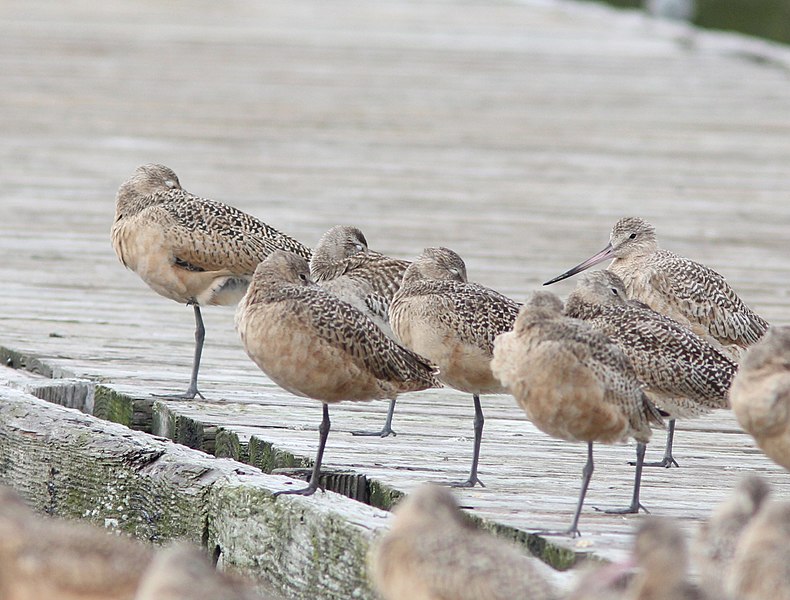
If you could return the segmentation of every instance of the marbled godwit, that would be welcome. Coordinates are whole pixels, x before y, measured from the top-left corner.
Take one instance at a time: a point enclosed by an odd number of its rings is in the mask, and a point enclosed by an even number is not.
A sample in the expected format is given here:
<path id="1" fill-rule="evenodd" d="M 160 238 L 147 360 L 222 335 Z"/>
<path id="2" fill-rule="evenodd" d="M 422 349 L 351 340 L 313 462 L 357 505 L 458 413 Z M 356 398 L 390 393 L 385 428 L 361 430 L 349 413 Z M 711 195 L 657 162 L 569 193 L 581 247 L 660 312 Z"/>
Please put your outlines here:
<path id="1" fill-rule="evenodd" d="M 613 227 L 608 245 L 601 251 L 573 268 L 543 284 L 548 285 L 566 278 L 608 259 L 613 259 L 608 268 L 623 280 L 629 297 L 643 302 L 655 311 L 668 316 L 686 326 L 702 337 L 714 339 L 735 356 L 743 349 L 759 340 L 767 329 L 768 323 L 746 306 L 722 276 L 708 267 L 658 247 L 655 229 L 641 218 L 627 217 L 619 220 Z"/>
<path id="2" fill-rule="evenodd" d="M 287 252 L 275 251 L 257 267 L 247 292 L 237 308 L 236 326 L 248 355 L 276 384 L 297 395 L 313 398 L 323 402 L 323 413 L 318 450 L 309 485 L 302 489 L 278 493 L 310 495 L 317 489 L 323 453 L 330 427 L 328 404 L 346 400 L 393 399 L 401 392 L 416 391 L 439 385 L 434 376 L 434 367 L 421 357 L 393 342 L 374 323 L 353 307 L 312 283 L 307 262 L 302 258 Z"/>
<path id="3" fill-rule="evenodd" d="M 701 586 L 711 598 L 717 599 L 726 598 L 725 581 L 732 566 L 732 562 L 739 540 L 744 529 L 757 513 L 769 494 L 770 489 L 764 480 L 756 476 L 748 476 L 740 480 L 733 493 L 729 498 L 714 509 L 709 519 L 700 526 L 693 545 L 693 557 L 699 571 Z"/>
<path id="4" fill-rule="evenodd" d="M 144 545 L 127 538 L 117 536 L 93 526 L 45 517 L 34 513 L 26 507 L 15 493 L 8 488 L 0 488 L 0 598 L 7 600 L 55 599 L 60 600 L 131 600 L 144 570 L 151 561 L 152 550 Z"/>
<path id="5" fill-rule="evenodd" d="M 457 600 L 502 600 L 516 598 L 546 600 L 560 597 L 543 575 L 539 561 L 522 553 L 514 546 L 476 528 L 458 507 L 450 491 L 439 486 L 427 484 L 418 488 L 396 507 L 391 529 L 373 548 L 370 555 L 370 569 L 373 582 L 385 600 L 442 600 L 450 598 Z"/>
<path id="6" fill-rule="evenodd" d="M 563 316 L 561 301 L 554 294 L 536 291 L 519 313 L 513 331 L 499 336 L 496 341 L 491 369 L 525 411 L 532 422 L 545 433 L 565 440 L 587 442 L 588 452 L 579 499 L 571 526 L 563 533 L 573 536 L 579 535 L 578 523 L 587 489 L 593 472 L 593 442 L 616 443 L 633 436 L 637 441 L 637 463 L 632 502 L 628 508 L 608 511 L 614 513 L 635 513 L 640 509 L 639 493 L 645 446 L 651 435 L 650 424 L 663 425 L 662 420 L 656 408 L 645 394 L 633 368 L 621 348 L 585 322 Z"/>
<path id="7" fill-rule="evenodd" d="M 773 460 L 790 471 L 790 326 L 771 327 L 764 338 L 757 344 L 746 352 L 740 363 L 739 371 L 734 380 L 730 393 L 730 401 L 737 420 L 744 429 L 754 437 L 759 447 Z"/>
<path id="8" fill-rule="evenodd" d="M 635 561 L 639 568 L 624 597 L 630 600 L 702 600 L 707 597 L 700 589 L 690 583 L 687 572 L 689 563 L 686 540 L 678 525 L 668 518 L 648 516 L 637 527 L 633 552 Z"/>
<path id="9" fill-rule="evenodd" d="M 479 396 L 483 394 L 504 393 L 504 389 L 491 372 L 490 363 L 492 356 L 494 339 L 498 334 L 511 330 L 520 304 L 480 284 L 467 282 L 465 263 L 456 253 L 445 248 L 427 248 L 406 271 L 401 287 L 395 295 L 389 309 L 389 318 L 394 332 L 404 345 L 438 366 L 440 380 L 451 387 L 473 395 L 475 409 L 473 458 L 470 474 L 467 480 L 451 484 L 460 487 L 472 487 L 477 484 L 483 485 L 477 475 L 477 471 L 484 419 Z"/>
<path id="10" fill-rule="evenodd" d="M 790 502 L 769 500 L 745 528 L 738 543 L 727 579 L 727 590 L 733 598 L 740 600 L 790 600 L 790 521 Z"/>
<path id="11" fill-rule="evenodd" d="M 366 238 L 358 228 L 347 226 L 336 226 L 325 233 L 316 247 L 310 260 L 310 268 L 313 279 L 323 287 L 365 314 L 390 337 L 397 341 L 388 321 L 388 306 L 399 287 L 409 262 L 389 257 L 369 250 Z M 391 399 L 385 424 L 381 430 L 369 432 L 362 431 L 351 434 L 385 437 L 395 433 L 391 428 L 396 400 Z"/>
<path id="12" fill-rule="evenodd" d="M 194 357 L 189 388 L 179 397 L 187 399 L 202 395 L 196 386 L 205 333 L 200 306 L 235 304 L 243 295 L 256 265 L 275 249 L 287 250 L 308 258 L 311 250 L 295 240 L 279 232 L 256 218 L 230 206 L 193 195 L 182 189 L 175 173 L 164 165 L 148 164 L 137 168 L 134 175 L 120 186 L 117 194 L 115 220 L 111 231 L 113 248 L 124 265 L 138 274 L 154 291 L 167 298 L 193 306 L 196 324 Z"/>
<path id="13" fill-rule="evenodd" d="M 254 593 L 250 584 L 236 577 L 217 571 L 210 563 L 203 552 L 185 543 L 178 543 L 158 551 L 142 578 L 134 600 L 261 600 L 261 596 Z"/>
<path id="14" fill-rule="evenodd" d="M 646 384 L 652 400 L 671 415 L 664 459 L 657 463 L 645 463 L 645 466 L 678 466 L 672 455 L 672 447 L 675 419 L 696 416 L 714 409 L 728 408 L 727 392 L 737 368 L 736 364 L 723 353 L 687 328 L 640 303 L 628 303 L 622 280 L 613 272 L 606 270 L 584 274 L 565 302 L 565 315 L 584 320 L 619 345 L 630 360 L 639 379 Z"/>

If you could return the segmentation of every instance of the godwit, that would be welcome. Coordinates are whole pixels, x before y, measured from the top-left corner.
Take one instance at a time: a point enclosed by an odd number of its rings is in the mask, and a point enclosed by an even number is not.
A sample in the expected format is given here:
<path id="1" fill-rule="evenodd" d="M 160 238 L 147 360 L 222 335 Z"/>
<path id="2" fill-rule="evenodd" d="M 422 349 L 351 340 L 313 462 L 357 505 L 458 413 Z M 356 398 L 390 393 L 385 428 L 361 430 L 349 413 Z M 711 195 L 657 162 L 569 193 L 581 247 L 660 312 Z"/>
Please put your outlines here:
<path id="1" fill-rule="evenodd" d="M 745 528 L 738 543 L 727 579 L 727 590 L 733 598 L 740 600 L 790 600 L 790 511 L 790 501 L 769 500 Z"/>
<path id="2" fill-rule="evenodd" d="M 619 220 L 612 229 L 609 244 L 601 251 L 573 268 L 543 284 L 548 285 L 569 277 L 605 260 L 613 259 L 608 268 L 623 280 L 629 297 L 643 302 L 653 309 L 687 326 L 700 336 L 714 339 L 735 356 L 743 349 L 759 340 L 768 328 L 768 323 L 746 306 L 720 274 L 701 264 L 659 248 L 654 227 L 638 217 L 627 217 Z"/>
<path id="3" fill-rule="evenodd" d="M 673 521 L 667 518 L 648 516 L 638 525 L 635 537 L 633 553 L 635 561 L 639 568 L 624 597 L 630 600 L 702 600 L 707 597 L 699 588 L 691 584 L 688 575 L 688 554 L 686 540 L 679 526 Z"/>
<path id="4" fill-rule="evenodd" d="M 664 458 L 659 463 L 645 463 L 645 466 L 678 466 L 672 454 L 675 419 L 696 416 L 714 409 L 728 408 L 727 392 L 738 366 L 726 355 L 687 328 L 640 303 L 627 302 L 623 281 L 613 272 L 606 270 L 584 274 L 565 302 L 565 315 L 584 320 L 619 345 L 630 360 L 638 377 L 647 387 L 653 401 L 671 415 Z"/>
<path id="5" fill-rule="evenodd" d="M 157 551 L 151 564 L 145 572 L 133 600 L 262 600 L 261 596 L 253 592 L 251 585 L 237 577 L 218 571 L 207 559 L 204 552 L 186 543 L 177 543 Z"/>
<path id="6" fill-rule="evenodd" d="M 730 391 L 730 399 L 733 410 L 740 425 L 754 437 L 759 447 L 773 460 L 790 471 L 790 326 L 771 327 L 764 338 L 745 353 Z"/>
<path id="7" fill-rule="evenodd" d="M 398 393 L 421 390 L 439 385 L 434 376 L 434 367 L 421 357 L 393 342 L 374 323 L 353 307 L 312 283 L 306 260 L 291 253 L 275 251 L 257 267 L 249 287 L 236 312 L 236 326 L 248 355 L 274 382 L 294 394 L 323 401 L 323 412 L 318 449 L 309 485 L 302 489 L 277 493 L 310 495 L 317 489 L 323 453 L 330 427 L 328 404 L 346 400 L 357 401 L 397 397 Z"/>
<path id="8" fill-rule="evenodd" d="M 571 526 L 561 534 L 579 536 L 578 523 L 587 489 L 593 472 L 593 442 L 616 443 L 633 436 L 637 441 L 637 460 L 632 502 L 628 508 L 605 511 L 620 514 L 638 512 L 641 475 L 645 446 L 651 435 L 650 424 L 663 425 L 662 420 L 656 408 L 645 394 L 633 368 L 621 348 L 584 322 L 563 316 L 560 299 L 548 292 L 536 292 L 520 311 L 513 331 L 499 336 L 496 341 L 491 369 L 525 411 L 530 420 L 545 433 L 565 440 L 587 442 L 588 451 L 578 503 Z"/>
<path id="9" fill-rule="evenodd" d="M 395 295 L 389 309 L 390 323 L 398 339 L 407 347 L 425 357 L 439 367 L 439 380 L 453 388 L 472 394 L 475 408 L 473 457 L 470 474 L 467 480 L 451 484 L 458 487 L 472 487 L 477 484 L 483 485 L 477 476 L 477 472 L 484 419 L 479 396 L 483 394 L 504 393 L 504 388 L 492 374 L 490 364 L 495 336 L 510 330 L 518 312 L 519 304 L 495 291 L 478 284 L 467 282 L 465 263 L 455 252 L 445 248 L 426 248 L 404 275 L 402 286 Z"/>
<path id="10" fill-rule="evenodd" d="M 714 599 L 726 598 L 725 581 L 732 567 L 732 563 L 739 540 L 744 529 L 757 513 L 766 500 L 770 491 L 766 482 L 758 476 L 747 476 L 740 480 L 731 496 L 714 509 L 709 519 L 700 526 L 693 545 L 693 557 L 699 571 L 701 587 Z"/>
<path id="11" fill-rule="evenodd" d="M 310 268 L 313 279 L 323 287 L 365 314 L 391 338 L 396 339 L 388 320 L 388 307 L 395 292 L 399 289 L 404 273 L 410 262 L 393 258 L 369 250 L 366 238 L 358 228 L 347 226 L 335 226 L 323 235 L 310 260 Z M 396 400 L 391 399 L 385 424 L 381 430 L 369 432 L 361 431 L 351 433 L 356 435 L 385 437 L 395 433 L 391 427 Z"/>
<path id="12" fill-rule="evenodd" d="M 305 257 L 310 257 L 310 250 L 297 241 L 279 232 L 256 218 L 225 204 L 196 196 L 183 190 L 175 173 L 164 165 L 148 164 L 137 168 L 134 175 L 120 186 L 117 194 L 115 219 L 111 232 L 113 247 L 122 263 L 141 277 L 154 291 L 167 298 L 193 306 L 196 325 L 194 354 L 190 383 L 186 392 L 178 397 L 188 399 L 203 395 L 198 391 L 197 380 L 205 332 L 200 306 L 235 304 L 243 295 L 256 265 L 275 249 L 287 250 Z"/>
<path id="13" fill-rule="evenodd" d="M 429 484 L 419 487 L 396 507 L 391 529 L 373 548 L 369 557 L 372 580 L 385 600 L 483 600 L 502 600 L 516 598 L 546 600 L 560 598 L 551 583 L 542 575 L 539 561 L 524 554 L 514 546 L 476 528 L 458 507 L 450 491 L 439 486 Z"/>
<path id="14" fill-rule="evenodd" d="M 143 544 L 89 525 L 41 516 L 28 509 L 10 488 L 0 488 L 0 598 L 7 600 L 55 599 L 60 600 L 129 600 L 133 597 L 143 572 L 152 559 L 152 550 Z"/>

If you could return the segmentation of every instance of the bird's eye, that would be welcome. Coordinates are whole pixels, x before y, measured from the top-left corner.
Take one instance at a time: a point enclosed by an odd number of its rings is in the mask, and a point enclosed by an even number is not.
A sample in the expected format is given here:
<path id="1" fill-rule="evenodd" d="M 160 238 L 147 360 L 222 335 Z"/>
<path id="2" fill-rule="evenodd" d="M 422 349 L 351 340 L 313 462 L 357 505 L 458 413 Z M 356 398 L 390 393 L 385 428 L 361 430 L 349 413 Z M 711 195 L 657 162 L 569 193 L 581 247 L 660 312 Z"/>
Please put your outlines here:
<path id="1" fill-rule="evenodd" d="M 299 277 L 301 281 L 306 282 L 308 281 L 308 276 L 304 273 L 299 273 Z"/>
<path id="2" fill-rule="evenodd" d="M 629 235 L 629 239 L 635 239 L 637 235 L 636 233 L 633 233 Z"/>
<path id="3" fill-rule="evenodd" d="M 620 295 L 619 294 L 617 289 L 615 288 L 611 288 L 612 293 L 616 296 Z"/>

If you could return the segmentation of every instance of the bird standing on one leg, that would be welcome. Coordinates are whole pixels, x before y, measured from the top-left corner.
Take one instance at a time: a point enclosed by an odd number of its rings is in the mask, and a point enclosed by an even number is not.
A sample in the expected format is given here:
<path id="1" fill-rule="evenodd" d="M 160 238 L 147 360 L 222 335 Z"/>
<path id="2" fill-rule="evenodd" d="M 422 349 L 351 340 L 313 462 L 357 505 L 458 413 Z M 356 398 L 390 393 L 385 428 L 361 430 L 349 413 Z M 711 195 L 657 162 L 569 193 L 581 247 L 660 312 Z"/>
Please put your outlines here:
<path id="1" fill-rule="evenodd" d="M 188 399 L 203 395 L 198 390 L 197 382 L 205 332 L 200 306 L 236 304 L 243 295 L 257 264 L 274 250 L 281 248 L 309 259 L 310 249 L 252 216 L 225 204 L 193 195 L 184 190 L 174 172 L 164 165 L 146 164 L 137 168 L 134 175 L 120 186 L 116 199 L 116 213 L 111 232 L 113 247 L 122 263 L 140 276 L 143 281 L 162 296 L 193 307 L 196 322 L 194 355 L 190 383 L 186 392 L 177 397 Z"/>
<path id="2" fill-rule="evenodd" d="M 475 434 L 471 471 L 467 480 L 451 485 L 462 487 L 472 487 L 476 484 L 483 485 L 477 476 L 477 472 L 484 419 L 479 396 L 483 394 L 504 393 L 504 388 L 492 374 L 490 366 L 495 336 L 512 329 L 520 304 L 480 284 L 467 282 L 465 263 L 456 253 L 445 248 L 427 248 L 406 270 L 401 287 L 395 295 L 389 309 L 390 323 L 398 339 L 407 347 L 425 357 L 439 367 L 439 380 L 452 387 L 473 395 L 475 410 L 474 430 Z"/>
<path id="3" fill-rule="evenodd" d="M 374 323 L 359 311 L 313 283 L 307 262 L 302 258 L 290 253 L 275 251 L 257 267 L 247 293 L 240 303 L 236 315 L 236 326 L 247 354 L 272 381 L 294 394 L 319 400 L 324 404 L 318 449 L 308 488 L 279 493 L 311 495 L 318 487 L 322 458 L 330 427 L 328 404 L 345 400 L 360 401 L 395 398 L 400 393 L 421 390 L 439 385 L 434 376 L 435 368 L 424 358 L 400 346 L 385 335 Z"/>
<path id="4" fill-rule="evenodd" d="M 579 535 L 578 523 L 587 489 L 593 472 L 593 442 L 616 443 L 633 436 L 637 441 L 637 464 L 631 505 L 627 508 L 605 511 L 615 513 L 637 513 L 640 507 L 639 495 L 645 446 L 651 436 L 650 424 L 663 425 L 660 414 L 645 394 L 629 360 L 618 346 L 584 322 L 563 316 L 562 303 L 555 295 L 547 292 L 536 292 L 520 311 L 513 331 L 499 336 L 496 341 L 491 369 L 516 400 L 536 427 L 548 434 L 565 440 L 587 442 L 588 456 L 583 472 L 583 482 L 572 524 L 564 533 L 573 536 Z"/>
<path id="5" fill-rule="evenodd" d="M 320 286 L 361 311 L 385 332 L 388 336 L 397 341 L 388 321 L 388 308 L 393 296 L 399 288 L 405 271 L 410 262 L 389 257 L 369 250 L 366 238 L 358 228 L 347 226 L 336 226 L 325 233 L 316 247 L 310 260 L 311 275 Z M 391 429 L 396 399 L 391 399 L 384 427 L 378 431 L 356 431 L 353 435 L 386 437 L 396 433 Z"/>
<path id="6" fill-rule="evenodd" d="M 728 391 L 738 366 L 721 351 L 687 328 L 640 303 L 628 301 L 622 280 L 608 269 L 584 274 L 580 278 L 575 289 L 567 298 L 564 311 L 567 316 L 583 320 L 618 344 L 629 359 L 638 377 L 646 386 L 652 400 L 671 415 L 664 459 L 657 463 L 645 463 L 645 466 L 678 466 L 671 453 L 675 419 L 700 415 L 715 409 L 728 408 Z"/>

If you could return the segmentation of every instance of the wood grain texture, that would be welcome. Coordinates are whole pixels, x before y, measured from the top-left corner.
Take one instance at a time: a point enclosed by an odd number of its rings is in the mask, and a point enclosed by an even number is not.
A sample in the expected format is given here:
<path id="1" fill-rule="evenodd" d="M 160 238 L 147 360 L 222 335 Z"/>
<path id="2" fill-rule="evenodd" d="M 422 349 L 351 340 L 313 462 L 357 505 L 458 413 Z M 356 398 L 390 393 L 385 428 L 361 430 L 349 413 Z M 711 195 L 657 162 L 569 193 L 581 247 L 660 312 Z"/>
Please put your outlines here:
<path id="1" fill-rule="evenodd" d="M 787 324 L 790 305 L 787 233 L 790 223 L 790 137 L 787 132 L 789 50 L 733 35 L 695 31 L 692 45 L 678 28 L 623 11 L 569 1 L 508 3 L 398 0 L 382 3 L 291 1 L 223 4 L 201 0 L 188 4 L 122 0 L 83 4 L 4 0 L 0 5 L 0 181 L 0 345 L 46 375 L 89 379 L 150 406 L 152 393 L 181 390 L 193 343 L 191 311 L 157 297 L 118 264 L 109 240 L 115 190 L 137 165 L 155 160 L 171 166 L 192 189 L 249 213 L 303 240 L 314 240 L 338 222 L 359 226 L 383 254 L 411 259 L 428 246 L 444 245 L 460 252 L 472 279 L 521 301 L 542 282 L 603 246 L 615 220 L 637 214 L 657 227 L 663 247 L 715 268 L 750 306 L 772 323 Z M 216 439 L 267 461 L 276 456 L 311 457 L 320 410 L 312 401 L 288 397 L 249 363 L 233 330 L 232 310 L 208 307 L 204 316 L 210 336 L 200 370 L 207 403 L 161 403 L 163 412 L 217 429 Z M 461 493 L 460 503 L 490 524 L 521 531 L 567 524 L 578 485 L 583 447 L 552 440 L 532 428 L 509 396 L 485 397 L 486 431 L 480 471 L 489 488 Z M 449 389 L 403 396 L 394 422 L 398 438 L 359 440 L 344 431 L 371 428 L 384 416 L 385 404 L 339 406 L 325 460 L 329 468 L 351 468 L 404 493 L 425 480 L 464 474 L 468 465 L 471 400 Z M 676 453 L 681 469 L 645 472 L 643 501 L 655 513 L 670 515 L 690 532 L 746 471 L 764 474 L 782 495 L 790 494 L 785 473 L 766 459 L 725 410 L 680 425 Z M 585 513 L 585 536 L 566 547 L 612 559 L 624 556 L 635 519 Z M 617 504 L 628 495 L 630 447 L 596 449 L 597 471 L 589 493 L 590 505 Z M 553 286 L 564 296 L 575 283 Z M 124 418 L 144 412 L 112 410 Z"/>

